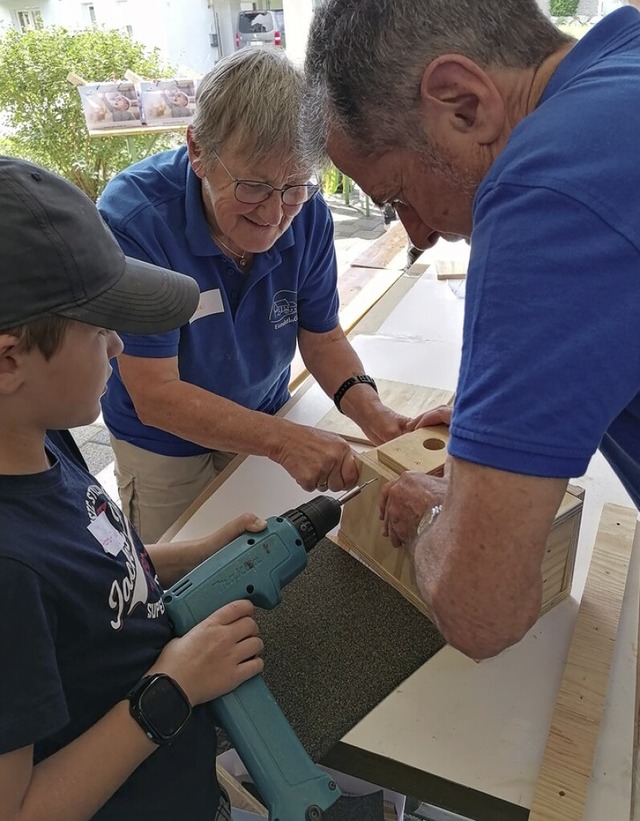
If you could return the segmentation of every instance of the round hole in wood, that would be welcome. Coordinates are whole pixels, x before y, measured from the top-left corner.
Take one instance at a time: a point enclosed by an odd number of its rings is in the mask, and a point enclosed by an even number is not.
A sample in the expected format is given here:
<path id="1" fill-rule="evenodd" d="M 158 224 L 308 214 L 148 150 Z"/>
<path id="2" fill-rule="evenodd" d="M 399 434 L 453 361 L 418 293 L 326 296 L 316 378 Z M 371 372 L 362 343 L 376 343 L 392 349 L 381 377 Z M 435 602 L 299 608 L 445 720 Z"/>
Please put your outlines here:
<path id="1" fill-rule="evenodd" d="M 437 438 L 432 437 L 423 441 L 423 447 L 428 450 L 432 450 L 434 451 L 442 449 L 445 447 L 445 442 Z"/>

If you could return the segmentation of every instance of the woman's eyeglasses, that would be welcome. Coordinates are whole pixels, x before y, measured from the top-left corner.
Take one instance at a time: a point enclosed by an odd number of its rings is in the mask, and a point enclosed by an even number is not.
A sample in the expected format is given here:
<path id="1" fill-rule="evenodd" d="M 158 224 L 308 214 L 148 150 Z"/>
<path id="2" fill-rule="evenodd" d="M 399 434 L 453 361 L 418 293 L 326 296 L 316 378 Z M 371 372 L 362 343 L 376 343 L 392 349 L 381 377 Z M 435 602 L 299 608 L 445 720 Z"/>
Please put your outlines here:
<path id="1" fill-rule="evenodd" d="M 275 190 L 279 192 L 283 204 L 289 206 L 300 206 L 312 198 L 321 189 L 319 184 L 310 183 L 286 186 L 282 188 L 277 188 L 267 183 L 255 181 L 238 179 L 232 175 L 215 150 L 214 152 L 218 160 L 225 171 L 235 184 L 234 193 L 237 200 L 245 204 L 258 204 L 267 200 Z"/>

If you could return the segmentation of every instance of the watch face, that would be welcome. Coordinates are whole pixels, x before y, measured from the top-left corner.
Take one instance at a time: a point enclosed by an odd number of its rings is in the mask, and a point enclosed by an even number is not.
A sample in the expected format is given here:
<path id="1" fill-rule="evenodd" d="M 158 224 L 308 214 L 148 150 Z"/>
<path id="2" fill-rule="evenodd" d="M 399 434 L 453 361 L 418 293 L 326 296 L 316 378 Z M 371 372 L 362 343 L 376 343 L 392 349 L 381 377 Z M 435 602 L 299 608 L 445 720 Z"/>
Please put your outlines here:
<path id="1" fill-rule="evenodd" d="M 189 717 L 191 711 L 189 705 L 167 677 L 158 677 L 149 688 L 145 690 L 140 699 L 140 710 L 146 719 L 161 736 L 170 737 L 178 732 Z"/>

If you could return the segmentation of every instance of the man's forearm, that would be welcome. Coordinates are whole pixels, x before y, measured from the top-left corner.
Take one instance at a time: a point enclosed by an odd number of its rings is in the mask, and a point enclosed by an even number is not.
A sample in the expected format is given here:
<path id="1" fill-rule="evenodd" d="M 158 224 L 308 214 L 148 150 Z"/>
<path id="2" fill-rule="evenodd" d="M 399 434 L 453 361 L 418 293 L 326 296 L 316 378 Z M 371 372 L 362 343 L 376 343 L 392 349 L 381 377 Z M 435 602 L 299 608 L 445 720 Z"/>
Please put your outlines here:
<path id="1" fill-rule="evenodd" d="M 520 577 L 515 573 L 509 574 L 508 568 L 496 566 L 475 551 L 475 546 L 456 547 L 444 516 L 436 519 L 433 524 L 424 528 L 410 548 L 414 561 L 417 585 L 423 598 L 430 610 L 434 622 L 449 644 L 476 660 L 491 657 L 520 640 L 540 615 L 542 588 L 540 573 Z M 511 575 L 511 584 L 504 585 L 504 573 Z"/>

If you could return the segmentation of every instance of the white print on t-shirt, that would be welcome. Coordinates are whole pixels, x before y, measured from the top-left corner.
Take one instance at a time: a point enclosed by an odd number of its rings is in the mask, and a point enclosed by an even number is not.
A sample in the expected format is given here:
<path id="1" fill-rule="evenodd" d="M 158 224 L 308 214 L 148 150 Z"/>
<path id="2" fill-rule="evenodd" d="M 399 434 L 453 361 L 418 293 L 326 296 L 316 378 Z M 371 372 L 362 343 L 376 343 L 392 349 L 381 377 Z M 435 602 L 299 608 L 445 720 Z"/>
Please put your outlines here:
<path id="1" fill-rule="evenodd" d="M 224 307 L 221 295 L 220 289 L 214 289 L 200 293 L 199 303 L 189 322 L 192 323 L 207 316 L 224 312 Z"/>
<path id="2" fill-rule="evenodd" d="M 124 554 L 126 573 L 113 580 L 109 591 L 108 604 L 114 615 L 110 623 L 114 631 L 122 628 L 125 615 L 129 615 L 138 604 L 147 604 L 149 597 L 149 580 L 141 563 L 139 555 L 135 547 L 129 523 L 118 507 L 112 501 L 100 485 L 90 485 L 87 491 L 86 507 L 90 522 L 89 529 L 102 545 L 105 550 L 113 555 Z M 120 549 L 112 554 L 113 545 L 111 550 L 107 550 L 102 540 L 96 535 L 95 530 L 100 534 L 106 533 L 106 526 L 102 524 L 95 524 L 103 516 L 110 528 L 122 538 Z M 164 608 L 147 606 L 147 618 L 156 618 L 163 612 Z"/>
<path id="3" fill-rule="evenodd" d="M 280 290 L 274 295 L 270 311 L 269 319 L 273 323 L 276 330 L 285 326 L 298 320 L 297 313 L 298 309 L 297 298 L 297 292 L 290 290 Z"/>

